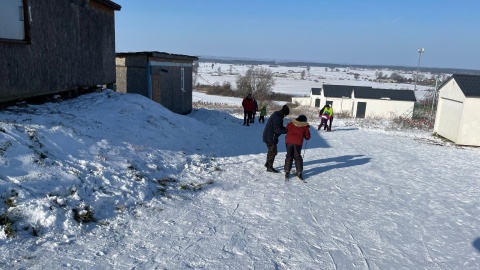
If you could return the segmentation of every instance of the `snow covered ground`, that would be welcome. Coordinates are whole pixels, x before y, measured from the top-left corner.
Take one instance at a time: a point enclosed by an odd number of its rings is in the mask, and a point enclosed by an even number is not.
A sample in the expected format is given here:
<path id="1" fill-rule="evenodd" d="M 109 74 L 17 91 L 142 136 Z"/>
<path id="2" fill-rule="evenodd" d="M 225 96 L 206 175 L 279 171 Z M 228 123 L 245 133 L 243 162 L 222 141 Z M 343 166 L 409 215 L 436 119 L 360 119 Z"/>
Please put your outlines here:
<path id="1" fill-rule="evenodd" d="M 386 69 L 378 70 L 357 67 L 345 68 L 341 67 L 337 68 L 315 67 L 300 66 L 296 67 L 290 67 L 279 65 L 257 65 L 254 67 L 261 67 L 269 69 L 272 71 L 276 83 L 273 88 L 273 92 L 291 94 L 299 96 L 309 96 L 311 88 L 321 88 L 323 84 L 355 85 L 356 86 L 370 86 L 374 88 L 387 89 L 405 89 L 414 90 L 414 84 L 387 83 L 375 82 L 376 76 L 376 72 L 381 72 L 388 76 L 394 72 L 406 78 L 412 78 L 413 73 L 411 71 Z M 220 86 L 226 81 L 236 88 L 236 80 L 238 75 L 243 75 L 251 66 L 247 65 L 206 62 L 199 62 L 198 74 L 195 79 L 197 83 L 209 85 L 218 83 Z M 415 95 L 419 101 L 425 96 L 427 90 L 433 90 L 433 87 L 417 85 Z M 431 78 L 432 74 L 420 70 L 419 74 L 423 75 L 427 78 Z M 355 72 L 360 75 L 357 80 L 354 76 Z M 305 75 L 303 80 L 300 78 L 303 71 Z"/>
<path id="2" fill-rule="evenodd" d="M 0 111 L 0 269 L 344 269 L 480 269 L 480 207 L 478 193 L 480 189 L 479 149 L 454 146 L 432 137 L 426 132 L 387 131 L 381 128 L 363 129 L 356 121 L 335 119 L 332 132 L 317 131 L 312 125 L 312 138 L 303 149 L 306 183 L 293 179 L 285 184 L 283 175 L 265 172 L 266 147 L 260 139 L 264 125 L 258 123 L 243 127 L 241 117 L 216 110 L 196 109 L 188 116 L 178 115 L 139 95 L 122 94 L 106 90 L 63 102 L 29 106 L 25 108 L 11 107 Z M 282 135 L 275 165 L 281 171 L 285 155 Z M 93 217 L 97 222 L 79 224 L 74 218 Z M 16 237 L 7 237 L 10 228 Z"/>

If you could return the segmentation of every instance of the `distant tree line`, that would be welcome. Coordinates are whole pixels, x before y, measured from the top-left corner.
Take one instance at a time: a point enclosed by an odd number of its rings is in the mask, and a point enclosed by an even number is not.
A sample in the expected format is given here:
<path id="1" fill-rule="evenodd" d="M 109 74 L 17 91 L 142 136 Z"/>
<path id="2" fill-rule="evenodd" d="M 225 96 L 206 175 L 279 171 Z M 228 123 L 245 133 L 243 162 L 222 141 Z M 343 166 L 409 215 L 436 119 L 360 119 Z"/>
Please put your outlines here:
<path id="1" fill-rule="evenodd" d="M 308 62 L 284 61 L 282 62 L 276 61 L 245 59 L 241 60 L 235 59 L 222 59 L 216 58 L 200 57 L 200 62 L 206 62 L 225 63 L 239 65 L 266 65 L 277 66 L 296 67 L 300 66 L 319 67 L 328 67 L 332 71 L 338 71 L 338 68 L 352 68 L 352 67 L 368 69 L 388 69 L 393 70 L 416 71 L 416 65 L 408 66 L 382 65 L 354 65 L 314 62 Z M 449 68 L 422 67 L 423 72 L 427 72 L 439 74 L 441 73 L 446 74 L 453 74 L 458 73 L 465 74 L 480 75 L 480 70 Z M 327 68 L 326 71 L 330 71 Z"/>
<path id="2" fill-rule="evenodd" d="M 395 72 L 394 72 L 389 75 L 385 74 L 381 71 L 377 71 L 375 74 L 376 76 L 376 80 L 379 81 L 388 81 L 397 83 L 410 84 L 415 82 L 415 78 L 417 78 L 417 84 L 420 85 L 434 85 L 436 82 L 437 76 L 433 75 L 429 78 L 423 74 L 413 74 L 411 78 L 407 78 Z M 440 84 L 448 78 L 446 75 L 442 75 L 439 79 Z"/>

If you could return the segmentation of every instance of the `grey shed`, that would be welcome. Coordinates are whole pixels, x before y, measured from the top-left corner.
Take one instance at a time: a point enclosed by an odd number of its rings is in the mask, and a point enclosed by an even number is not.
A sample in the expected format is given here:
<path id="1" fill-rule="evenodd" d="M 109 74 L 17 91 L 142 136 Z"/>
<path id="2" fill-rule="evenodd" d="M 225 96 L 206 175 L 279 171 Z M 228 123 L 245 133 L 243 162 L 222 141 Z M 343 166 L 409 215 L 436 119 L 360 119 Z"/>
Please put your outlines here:
<path id="1" fill-rule="evenodd" d="M 173 112 L 180 114 L 189 114 L 192 110 L 192 85 L 193 63 L 199 57 L 177 54 L 173 54 L 162 52 L 151 51 L 149 52 L 140 52 L 116 53 L 116 70 L 117 68 L 116 88 L 117 92 L 140 94 L 157 102 Z"/>

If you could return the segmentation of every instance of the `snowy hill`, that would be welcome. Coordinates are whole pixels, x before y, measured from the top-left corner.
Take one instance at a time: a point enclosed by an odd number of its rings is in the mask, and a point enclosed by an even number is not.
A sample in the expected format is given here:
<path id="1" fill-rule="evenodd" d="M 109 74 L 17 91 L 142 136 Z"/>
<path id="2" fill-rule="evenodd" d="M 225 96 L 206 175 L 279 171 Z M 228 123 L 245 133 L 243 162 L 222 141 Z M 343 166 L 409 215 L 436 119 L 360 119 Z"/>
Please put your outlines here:
<path id="1" fill-rule="evenodd" d="M 310 119 L 312 138 L 303 149 L 306 184 L 294 179 L 286 184 L 281 174 L 268 173 L 263 166 L 267 149 L 261 140 L 264 124 L 255 123 L 249 127 L 241 126 L 240 116 L 214 110 L 199 109 L 186 116 L 174 114 L 152 101 L 137 95 L 122 94 L 107 90 L 59 103 L 50 103 L 23 108 L 11 107 L 0 111 L 0 268 L 21 269 L 198 269 L 480 269 L 479 237 L 480 212 L 478 195 L 480 174 L 477 163 L 480 157 L 480 149 L 458 147 L 444 143 L 423 132 L 404 132 L 362 128 L 355 122 L 335 118 L 333 132 L 316 131 L 317 119 Z M 275 167 L 282 169 L 285 155 L 284 136 L 281 136 Z"/>
<path id="2" fill-rule="evenodd" d="M 290 94 L 297 96 L 309 96 L 312 88 L 320 88 L 325 84 L 365 86 L 382 89 L 407 89 L 412 90 L 416 87 L 412 84 L 381 82 L 376 81 L 376 72 L 381 72 L 387 76 L 396 73 L 406 78 L 412 78 L 414 72 L 406 70 L 376 69 L 372 68 L 346 67 L 332 69 L 332 68 L 314 66 L 310 67 L 304 66 L 296 66 L 268 65 L 264 64 L 254 66 L 265 68 L 270 70 L 274 76 L 275 84 L 272 91 L 276 93 Z M 244 75 L 247 70 L 253 66 L 230 63 L 199 62 L 198 74 L 194 78 L 197 83 L 208 85 L 213 84 L 221 85 L 225 83 L 230 83 L 235 89 L 238 75 Z M 435 88 L 431 86 L 417 85 L 415 94 L 418 100 L 422 100 L 428 92 Z M 435 74 L 427 72 L 420 72 L 421 75 L 429 78 Z M 358 79 L 356 79 L 354 74 L 358 74 Z M 304 80 L 301 75 L 304 72 Z M 449 74 L 443 74 L 444 77 Z"/>

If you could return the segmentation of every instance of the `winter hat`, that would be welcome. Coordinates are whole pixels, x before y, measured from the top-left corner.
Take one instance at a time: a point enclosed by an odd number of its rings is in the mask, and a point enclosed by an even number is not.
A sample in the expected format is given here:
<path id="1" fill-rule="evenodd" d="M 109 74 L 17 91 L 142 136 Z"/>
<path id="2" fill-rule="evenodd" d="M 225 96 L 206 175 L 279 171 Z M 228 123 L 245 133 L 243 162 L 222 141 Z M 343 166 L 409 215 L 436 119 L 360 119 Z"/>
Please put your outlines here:
<path id="1" fill-rule="evenodd" d="M 287 105 L 283 105 L 282 109 L 281 110 L 283 114 L 284 115 L 288 115 L 290 111 Z"/>
<path id="2" fill-rule="evenodd" d="M 300 122 L 307 122 L 307 117 L 305 115 L 301 115 L 297 117 L 296 120 Z"/>

